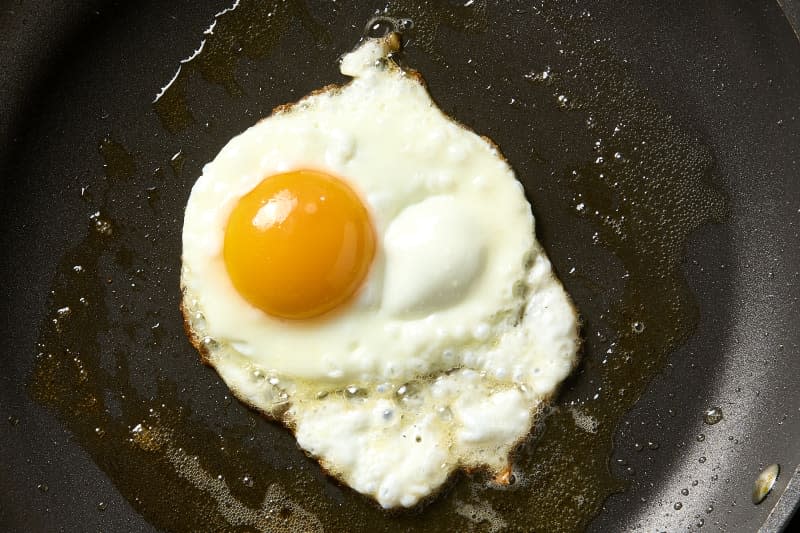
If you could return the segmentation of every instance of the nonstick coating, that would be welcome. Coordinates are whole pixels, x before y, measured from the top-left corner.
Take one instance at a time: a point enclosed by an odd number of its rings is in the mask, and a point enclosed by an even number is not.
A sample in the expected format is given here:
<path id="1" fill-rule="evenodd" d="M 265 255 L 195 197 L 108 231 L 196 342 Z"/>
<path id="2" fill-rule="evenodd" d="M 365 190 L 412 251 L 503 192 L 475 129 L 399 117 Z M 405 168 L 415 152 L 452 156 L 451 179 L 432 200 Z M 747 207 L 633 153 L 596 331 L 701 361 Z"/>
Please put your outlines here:
<path id="1" fill-rule="evenodd" d="M 591 531 L 691 529 L 737 531 L 774 530 L 786 524 L 800 496 L 796 471 L 800 458 L 800 357 L 800 237 L 800 42 L 777 2 L 615 1 L 564 3 L 556 11 L 534 2 L 500 2 L 487 7 L 515 17 L 513 39 L 529 34 L 534 43 L 543 17 L 557 15 L 554 24 L 572 24 L 570 14 L 607 48 L 609 62 L 619 68 L 710 157 L 713 190 L 721 191 L 726 213 L 715 223 L 704 223 L 686 239 L 680 266 L 699 312 L 684 340 L 657 369 L 643 396 L 614 429 L 614 451 L 596 458 L 623 482 L 587 525 Z M 55 302 L 49 291 L 79 242 L 85 242 L 91 201 L 125 204 L 149 190 L 123 181 L 127 175 L 146 169 L 158 184 L 161 225 L 165 243 L 146 246 L 169 257 L 152 260 L 174 284 L 155 287 L 151 300 L 133 305 L 155 329 L 177 325 L 177 269 L 182 206 L 194 175 L 182 172 L 183 156 L 171 157 L 190 137 L 163 112 L 158 118 L 149 102 L 173 75 L 181 60 L 191 56 L 214 15 L 231 4 L 231 0 L 136 2 L 48 0 L 4 3 L 0 17 L 0 166 L 2 170 L 3 324 L 6 347 L 0 365 L 0 450 L 0 530 L 9 531 L 150 531 L 143 505 L 97 465 L 83 439 L 36 392 L 34 365 Z M 444 18 L 426 22 L 437 31 L 417 35 L 408 50 L 408 62 L 422 71 L 438 104 L 459 120 L 498 142 L 514 167 L 544 168 L 571 139 L 559 135 L 559 120 L 579 113 L 508 101 L 504 71 L 541 73 L 550 61 L 528 55 L 492 55 L 493 43 L 509 37 L 496 29 Z M 259 94 L 238 90 L 258 73 L 258 57 L 248 58 L 214 84 L 193 80 L 189 88 L 209 115 L 194 119 L 196 128 L 210 123 L 208 146 L 194 147 L 211 159 L 224 141 L 276 106 L 339 79 L 333 60 L 326 70 L 307 70 L 316 53 L 282 42 L 274 52 L 286 57 Z M 268 424 L 234 402 L 212 371 L 199 365 L 183 337 L 162 338 L 152 334 L 133 355 L 143 361 L 137 380 L 146 382 L 145 370 L 170 376 L 173 387 L 212 436 L 222 429 L 221 417 Z M 564 250 L 593 247 L 587 219 L 564 215 L 557 202 L 576 200 L 551 193 L 531 190 L 538 233 L 568 289 L 591 285 L 594 270 Z M 341 15 L 313 19 L 332 10 L 325 2 L 311 2 L 299 34 L 340 46 L 356 43 L 366 22 L 382 2 L 340 8 L 354 17 L 341 26 Z M 350 502 L 356 498 L 328 481 L 294 448 L 291 437 L 274 427 L 279 452 L 290 457 L 276 467 L 293 467 L 313 477 L 334 502 Z M 468 69 L 447 62 L 467 56 L 465 42 L 485 46 L 473 54 L 496 60 L 497 82 L 467 95 Z M 515 131 L 514 104 L 525 114 L 550 121 L 543 134 L 554 140 L 553 153 L 531 153 L 526 131 Z M 779 462 L 782 470 L 772 494 L 759 507 L 750 502 L 752 484 L 762 467 Z M 583 398 L 594 367 L 584 366 L 564 390 L 567 398 Z M 705 409 L 721 406 L 725 419 L 712 427 L 702 423 Z M 439 508 L 434 504 L 413 521 L 397 522 L 397 529 L 413 530 Z M 122 254 L 111 273 L 147 261 Z M 595 287 L 584 294 L 618 294 L 619 287 Z M 594 304 L 586 295 L 587 330 L 591 332 Z M 141 394 L 157 403 L 160 389 L 154 385 Z M 537 530 L 537 523 L 515 523 L 514 530 Z M 181 194 L 172 194 L 168 182 L 178 176 Z M 162 500 L 187 498 L 163 489 Z M 443 12 L 459 8 L 459 2 L 442 2 Z M 570 282 L 572 266 L 587 278 Z M 797 21 L 797 3 L 784 2 Z M 488 530 L 489 522 L 478 522 L 475 530 Z M 204 161 L 185 163 L 194 172 Z"/>

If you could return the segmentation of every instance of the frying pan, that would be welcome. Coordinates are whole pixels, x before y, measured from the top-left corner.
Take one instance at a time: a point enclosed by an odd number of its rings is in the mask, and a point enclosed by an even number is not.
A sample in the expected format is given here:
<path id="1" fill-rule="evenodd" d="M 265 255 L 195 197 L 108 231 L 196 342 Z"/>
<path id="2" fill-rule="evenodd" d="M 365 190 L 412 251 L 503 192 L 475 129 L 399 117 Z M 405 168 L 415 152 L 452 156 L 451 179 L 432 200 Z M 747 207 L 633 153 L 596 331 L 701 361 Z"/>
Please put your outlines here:
<path id="1" fill-rule="evenodd" d="M 230 12 L 231 0 L 137 2 L 48 0 L 3 4 L 1 115 L 3 325 L 0 528 L 9 531 L 251 530 L 255 526 L 302 529 L 319 520 L 327 530 L 396 531 L 564 531 L 669 530 L 774 531 L 786 527 L 800 497 L 798 390 L 800 219 L 800 52 L 797 2 L 744 1 L 452 2 L 259 2 L 243 0 Z M 340 78 L 335 59 L 355 44 L 376 10 L 415 21 L 402 60 L 421 71 L 443 111 L 497 142 L 523 182 L 537 220 L 536 232 L 582 315 L 585 346 L 581 365 L 515 458 L 520 479 L 506 491 L 489 487 L 480 474 L 455 476 L 440 495 L 420 509 L 389 514 L 329 478 L 297 448 L 289 432 L 239 405 L 213 371 L 202 366 L 182 333 L 178 288 L 182 210 L 195 177 L 225 142 L 274 108 Z M 776 462 L 782 471 L 762 504 L 751 503 L 752 484 L 763 467 Z M 709 426 L 703 413 L 719 407 L 723 419 Z"/>

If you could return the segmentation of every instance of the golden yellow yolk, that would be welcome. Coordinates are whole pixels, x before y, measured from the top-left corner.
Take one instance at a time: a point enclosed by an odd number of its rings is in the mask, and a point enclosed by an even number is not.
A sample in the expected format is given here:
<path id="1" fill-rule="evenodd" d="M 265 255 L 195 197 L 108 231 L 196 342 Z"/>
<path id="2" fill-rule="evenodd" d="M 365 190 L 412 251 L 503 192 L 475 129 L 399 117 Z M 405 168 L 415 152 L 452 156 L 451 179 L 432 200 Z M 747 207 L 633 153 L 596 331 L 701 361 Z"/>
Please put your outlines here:
<path id="1" fill-rule="evenodd" d="M 267 177 L 247 195 L 241 198 L 231 213 L 225 232 L 223 256 L 228 273 L 237 291 L 250 303 L 272 316 L 289 319 L 301 319 L 319 316 L 345 303 L 360 287 L 368 272 L 375 253 L 375 235 L 367 209 L 357 194 L 342 180 L 321 172 L 309 170 L 297 170 Z"/>

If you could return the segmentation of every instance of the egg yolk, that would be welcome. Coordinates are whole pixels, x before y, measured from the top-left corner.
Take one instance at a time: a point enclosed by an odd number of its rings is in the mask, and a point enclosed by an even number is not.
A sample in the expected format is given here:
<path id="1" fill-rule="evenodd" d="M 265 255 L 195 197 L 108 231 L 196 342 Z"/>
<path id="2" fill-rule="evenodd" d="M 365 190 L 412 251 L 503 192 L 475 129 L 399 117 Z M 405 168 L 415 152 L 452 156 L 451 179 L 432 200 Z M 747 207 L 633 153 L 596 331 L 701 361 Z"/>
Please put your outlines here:
<path id="1" fill-rule="evenodd" d="M 375 253 L 375 235 L 368 211 L 356 192 L 340 179 L 318 171 L 297 170 L 267 177 L 237 203 L 232 212 L 225 231 L 223 255 L 228 273 L 236 290 L 251 304 L 272 316 L 288 319 L 304 319 L 319 316 L 347 302 L 362 284 L 368 272 Z"/>

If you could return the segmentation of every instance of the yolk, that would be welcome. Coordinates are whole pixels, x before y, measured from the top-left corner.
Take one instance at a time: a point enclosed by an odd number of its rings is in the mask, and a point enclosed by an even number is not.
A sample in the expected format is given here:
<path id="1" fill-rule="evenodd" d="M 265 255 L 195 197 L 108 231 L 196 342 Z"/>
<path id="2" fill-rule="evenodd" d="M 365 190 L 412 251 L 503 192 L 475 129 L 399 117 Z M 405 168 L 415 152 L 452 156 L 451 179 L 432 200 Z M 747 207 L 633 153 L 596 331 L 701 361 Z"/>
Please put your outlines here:
<path id="1" fill-rule="evenodd" d="M 301 319 L 319 316 L 343 304 L 357 291 L 367 274 L 375 252 L 375 235 L 367 209 L 357 194 L 340 179 L 318 171 L 299 170 L 267 177 L 247 195 L 241 198 L 231 213 L 225 232 L 223 256 L 228 273 L 236 289 L 247 301 L 272 316 L 289 319 Z"/>

